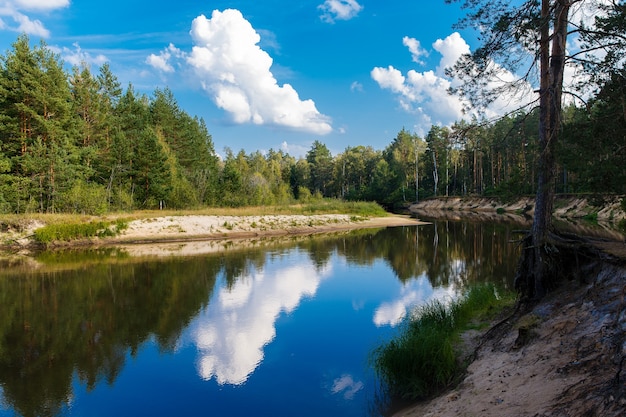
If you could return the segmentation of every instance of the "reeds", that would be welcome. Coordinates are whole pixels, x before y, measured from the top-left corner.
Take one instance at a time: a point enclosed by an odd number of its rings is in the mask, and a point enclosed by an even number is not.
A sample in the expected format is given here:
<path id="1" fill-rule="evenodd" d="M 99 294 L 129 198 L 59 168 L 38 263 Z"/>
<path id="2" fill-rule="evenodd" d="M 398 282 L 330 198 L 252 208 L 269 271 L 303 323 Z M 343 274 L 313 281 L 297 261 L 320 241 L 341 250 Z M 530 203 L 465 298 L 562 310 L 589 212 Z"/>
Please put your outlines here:
<path id="1" fill-rule="evenodd" d="M 505 298 L 499 297 L 493 285 L 481 285 L 472 288 L 462 297 L 448 304 L 438 301 L 434 301 L 418 308 L 413 315 L 403 321 L 399 336 L 373 351 L 373 365 L 377 374 L 385 384 L 391 395 L 412 399 L 427 398 L 451 385 L 463 373 L 465 365 L 460 359 L 457 349 L 461 333 L 471 327 L 483 325 L 506 305 L 511 305 L 515 299 L 510 295 Z"/>

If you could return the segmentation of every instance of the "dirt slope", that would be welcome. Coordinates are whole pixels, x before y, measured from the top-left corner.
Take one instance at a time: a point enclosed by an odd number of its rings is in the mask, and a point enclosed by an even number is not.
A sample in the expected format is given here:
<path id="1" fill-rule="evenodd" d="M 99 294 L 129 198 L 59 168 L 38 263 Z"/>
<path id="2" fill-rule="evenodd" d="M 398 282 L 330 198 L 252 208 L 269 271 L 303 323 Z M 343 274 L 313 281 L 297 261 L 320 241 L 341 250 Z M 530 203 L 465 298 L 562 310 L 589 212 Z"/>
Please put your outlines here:
<path id="1" fill-rule="evenodd" d="M 410 206 L 409 210 L 414 213 L 431 212 L 466 212 L 487 215 L 498 211 L 503 214 L 531 217 L 534 213 L 534 197 L 523 197 L 510 201 L 502 201 L 496 198 L 480 197 L 440 197 L 423 200 Z M 602 199 L 594 199 L 577 196 L 557 196 L 554 205 L 554 214 L 555 218 L 581 219 L 589 215 L 596 216 L 598 221 L 605 222 L 610 222 L 625 218 L 626 214 L 619 204 L 625 196 L 609 196 Z"/>
<path id="2" fill-rule="evenodd" d="M 626 416 L 626 315 L 624 296 L 626 289 L 626 265 L 610 264 L 590 266 L 589 276 L 597 276 L 592 282 L 579 284 L 570 283 L 555 292 L 526 314 L 510 320 L 492 333 L 478 350 L 476 359 L 470 366 L 466 377 L 458 387 L 442 396 L 402 411 L 396 416 L 479 416 L 483 417 L 566 416 Z"/>

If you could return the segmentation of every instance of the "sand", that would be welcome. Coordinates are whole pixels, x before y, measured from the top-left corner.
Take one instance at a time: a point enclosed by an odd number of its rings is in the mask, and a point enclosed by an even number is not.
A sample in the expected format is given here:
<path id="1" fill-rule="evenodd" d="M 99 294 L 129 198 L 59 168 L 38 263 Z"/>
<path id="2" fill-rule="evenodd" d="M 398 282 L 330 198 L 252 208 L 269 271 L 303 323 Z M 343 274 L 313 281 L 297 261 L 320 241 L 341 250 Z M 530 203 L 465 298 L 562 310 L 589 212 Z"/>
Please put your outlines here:
<path id="1" fill-rule="evenodd" d="M 457 387 L 432 400 L 418 403 L 395 414 L 396 417 L 472 416 L 479 417 L 626 416 L 626 377 L 622 368 L 626 357 L 626 305 L 624 297 L 626 290 L 626 268 L 622 265 L 606 264 L 593 271 L 587 284 L 568 283 L 545 299 L 526 314 L 512 318 L 494 332 L 477 351 L 476 359 L 471 363 L 463 380 Z M 528 339 L 519 340 L 520 328 L 528 328 Z M 475 344 L 482 339 L 474 337 Z"/>
<path id="2" fill-rule="evenodd" d="M 273 215 L 251 216 L 216 216 L 198 215 L 158 217 L 131 221 L 126 229 L 121 232 L 118 236 L 106 239 L 106 243 L 136 243 L 178 241 L 210 239 L 225 239 L 296 234 L 306 234 L 319 233 L 360 228 L 386 227 L 421 224 L 417 219 L 406 216 L 392 216 L 376 218 L 356 218 L 350 215 L 336 214 L 326 215 Z"/>

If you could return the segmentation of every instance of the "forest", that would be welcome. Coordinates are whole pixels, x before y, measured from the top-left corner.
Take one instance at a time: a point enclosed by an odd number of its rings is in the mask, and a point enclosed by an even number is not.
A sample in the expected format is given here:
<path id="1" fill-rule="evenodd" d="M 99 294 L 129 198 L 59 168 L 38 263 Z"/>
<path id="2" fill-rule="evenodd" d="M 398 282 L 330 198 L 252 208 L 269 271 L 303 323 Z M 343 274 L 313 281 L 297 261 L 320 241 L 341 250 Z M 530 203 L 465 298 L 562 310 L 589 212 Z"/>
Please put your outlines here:
<path id="1" fill-rule="evenodd" d="M 315 140 L 305 157 L 296 158 L 280 150 L 247 152 L 225 149 L 222 157 L 217 154 L 206 122 L 183 111 L 169 88 L 157 89 L 149 96 L 136 92 L 131 84 L 124 88 L 106 63 L 94 72 L 87 64 L 67 70 L 63 61 L 43 41 L 33 47 L 27 35 L 21 35 L 0 59 L 0 213 L 75 213 L 94 214 L 141 209 L 189 209 L 210 206 L 232 207 L 286 204 L 323 197 L 351 200 L 375 201 L 391 210 L 430 196 L 474 195 L 507 198 L 535 193 L 539 111 L 534 109 L 505 116 L 495 121 L 461 120 L 449 127 L 432 126 L 424 138 L 402 127 L 382 151 L 363 143 L 333 156 L 323 141 Z M 610 73 L 591 99 L 579 105 L 569 105 L 563 109 L 562 138 L 556 150 L 557 178 L 553 185 L 556 193 L 626 194 L 626 71 L 623 67 Z"/>

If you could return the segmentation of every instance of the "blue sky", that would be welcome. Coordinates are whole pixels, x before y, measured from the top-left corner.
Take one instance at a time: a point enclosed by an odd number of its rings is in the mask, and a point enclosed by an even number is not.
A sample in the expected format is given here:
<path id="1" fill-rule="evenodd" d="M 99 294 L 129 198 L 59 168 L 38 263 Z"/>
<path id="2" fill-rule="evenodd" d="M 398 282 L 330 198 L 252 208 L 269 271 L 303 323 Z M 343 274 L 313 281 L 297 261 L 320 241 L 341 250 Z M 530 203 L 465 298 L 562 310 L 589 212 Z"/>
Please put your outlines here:
<path id="1" fill-rule="evenodd" d="M 461 15 L 458 6 L 445 4 L 444 0 L 403 1 L 393 0 L 214 0 L 210 1 L 112 0 L 97 2 L 90 0 L 0 0 L 0 42 L 3 52 L 10 49 L 19 32 L 27 32 L 34 44 L 43 38 L 69 65 L 88 62 L 94 71 L 107 61 L 125 88 L 131 82 L 137 91 L 150 94 L 157 88 L 170 87 L 183 110 L 205 119 L 218 153 L 229 147 L 236 152 L 243 149 L 247 152 L 281 149 L 295 156 L 304 156 L 315 140 L 322 141 L 335 156 L 348 146 L 367 145 L 383 150 L 403 127 L 424 136 L 432 124 L 447 125 L 462 117 L 460 100 L 446 94 L 447 86 L 455 82 L 444 75 L 443 69 L 476 44 L 471 32 L 455 32 L 452 27 Z"/>

